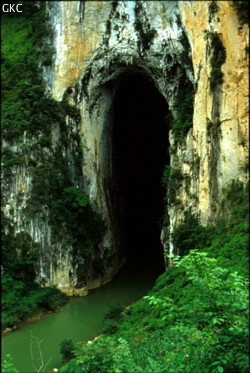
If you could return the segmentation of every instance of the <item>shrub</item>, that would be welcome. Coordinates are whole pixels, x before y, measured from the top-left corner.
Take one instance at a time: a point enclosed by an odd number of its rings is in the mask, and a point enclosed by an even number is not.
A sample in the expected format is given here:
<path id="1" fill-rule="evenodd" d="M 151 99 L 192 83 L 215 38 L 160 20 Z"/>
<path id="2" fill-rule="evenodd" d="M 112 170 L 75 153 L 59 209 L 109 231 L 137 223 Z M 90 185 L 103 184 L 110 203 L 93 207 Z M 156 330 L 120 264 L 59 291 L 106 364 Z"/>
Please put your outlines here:
<path id="1" fill-rule="evenodd" d="M 2 373 L 19 373 L 19 372 L 14 366 L 12 361 L 13 359 L 10 354 L 8 354 L 3 358 L 2 365 Z"/>
<path id="2" fill-rule="evenodd" d="M 190 211 L 185 212 L 185 219 L 183 223 L 177 226 L 174 230 L 172 234 L 172 241 L 177 254 L 182 256 L 188 254 L 192 248 L 201 248 L 206 247 L 209 240 L 209 228 L 201 226 L 198 221 L 198 218 L 190 213 Z"/>
<path id="3" fill-rule="evenodd" d="M 60 344 L 60 353 L 62 354 L 63 360 L 67 360 L 65 361 L 72 359 L 74 356 L 74 345 L 72 340 L 70 339 L 64 339 Z"/>
<path id="4" fill-rule="evenodd" d="M 120 305 L 109 306 L 111 307 L 109 309 L 104 316 L 104 321 L 106 321 L 103 331 L 103 333 L 108 334 L 112 334 L 116 333 L 118 329 L 118 325 L 120 320 L 122 316 L 122 312 L 124 311 L 124 307 L 123 307 Z"/>
<path id="5" fill-rule="evenodd" d="M 120 305 L 113 305 L 115 306 L 110 306 L 109 309 L 104 316 L 104 320 L 117 319 L 119 319 L 120 318 L 122 313 L 124 309 L 124 307 Z"/>

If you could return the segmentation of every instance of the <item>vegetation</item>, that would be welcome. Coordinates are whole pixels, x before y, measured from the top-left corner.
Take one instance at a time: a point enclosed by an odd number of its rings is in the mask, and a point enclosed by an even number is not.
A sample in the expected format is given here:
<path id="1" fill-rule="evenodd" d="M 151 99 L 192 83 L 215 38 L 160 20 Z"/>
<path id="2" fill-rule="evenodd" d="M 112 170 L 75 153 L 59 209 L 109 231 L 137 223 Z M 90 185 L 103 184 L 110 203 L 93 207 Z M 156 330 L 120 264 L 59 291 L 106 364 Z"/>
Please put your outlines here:
<path id="1" fill-rule="evenodd" d="M 48 130 L 51 120 L 48 112 L 54 110 L 52 100 L 44 96 L 44 89 L 41 75 L 39 71 L 38 62 L 39 57 L 43 62 L 43 55 L 47 53 L 47 50 L 41 48 L 43 40 L 48 36 L 49 32 L 46 22 L 45 5 L 41 3 L 41 9 L 33 2 L 24 2 L 22 14 L 10 13 L 2 14 L 2 115 L 2 131 L 3 137 L 7 140 L 12 140 L 21 136 L 25 130 L 30 134 L 36 134 L 40 131 L 45 131 L 46 126 Z"/>
<path id="2" fill-rule="evenodd" d="M 4 358 L 2 362 L 2 372 L 5 373 L 19 373 L 19 372 L 14 366 L 12 361 L 13 359 L 10 354 L 7 354 Z"/>
<path id="3" fill-rule="evenodd" d="M 211 44 L 211 55 L 212 53 L 210 60 L 211 69 L 210 82 L 210 88 L 211 92 L 215 91 L 223 82 L 223 73 L 221 70 L 221 66 L 225 63 L 226 59 L 226 52 L 225 48 L 222 43 L 220 36 L 217 32 L 207 32 L 206 34 L 206 38 L 210 40 Z"/>
<path id="4" fill-rule="evenodd" d="M 93 210 L 89 202 L 89 198 L 83 190 L 72 185 L 66 162 L 60 157 L 52 156 L 39 166 L 34 169 L 33 185 L 30 198 L 25 212 L 31 217 L 39 213 L 43 213 L 44 209 L 50 210 L 49 218 L 49 222 L 52 228 L 52 233 L 57 240 L 63 237 L 67 239 L 69 244 L 73 246 L 74 252 L 74 257 L 84 257 L 89 259 L 94 249 L 99 242 L 104 231 L 104 223 L 100 218 Z"/>
<path id="5" fill-rule="evenodd" d="M 175 98 L 173 106 L 173 115 L 172 120 L 170 117 L 170 122 L 172 134 L 174 139 L 175 145 L 178 143 L 183 143 L 188 132 L 191 127 L 192 129 L 193 121 L 193 117 L 194 95 L 194 88 L 190 82 L 181 86 L 178 91 Z"/>
<path id="6" fill-rule="evenodd" d="M 181 256 L 187 255 L 194 247 L 200 250 L 204 247 L 206 247 L 210 237 L 211 233 L 211 228 L 206 227 L 202 227 L 198 222 L 198 218 L 189 211 L 185 212 L 185 219 L 183 223 L 177 226 L 172 234 L 172 241 L 176 251 L 176 254 Z"/>
<path id="7" fill-rule="evenodd" d="M 74 356 L 73 349 L 74 351 L 74 345 L 72 340 L 70 339 L 64 339 L 60 344 L 60 352 L 62 355 L 64 361 L 66 361 L 72 359 Z"/>
<path id="8" fill-rule="evenodd" d="M 183 255 L 175 257 L 175 265 L 159 277 L 154 287 L 149 294 L 125 310 L 118 309 L 109 311 L 112 328 L 104 331 L 104 334 L 91 343 L 78 343 L 74 350 L 77 356 L 58 370 L 62 373 L 92 372 L 127 373 L 136 372 L 147 373 L 156 372 L 160 373 L 167 372 L 173 373 L 190 372 L 198 373 L 202 372 L 227 373 L 235 372 L 242 373 L 248 372 L 249 366 L 248 293 L 248 197 L 248 187 L 238 182 L 234 182 L 225 190 L 221 207 L 227 218 L 223 214 L 218 217 L 218 224 L 214 227 L 201 227 L 197 219 L 188 211 L 184 222 L 174 231 L 173 238 Z"/>
<path id="9" fill-rule="evenodd" d="M 160 276 L 151 292 L 128 309 L 121 308 L 111 309 L 106 317 L 109 322 L 102 335 L 92 343 L 79 343 L 77 347 L 69 340 L 62 340 L 60 349 L 64 359 L 72 359 L 59 371 L 70 373 L 87 372 L 142 373 L 184 372 L 201 373 L 246 373 L 249 367 L 248 350 L 248 221 L 247 187 L 238 182 L 234 182 L 225 190 L 216 226 L 202 227 L 197 217 L 187 211 L 184 221 L 172 232 L 172 240 L 176 251 L 175 266 Z M 67 149 L 69 138 L 65 123 L 65 116 L 70 115 L 75 121 L 79 121 L 79 111 L 67 104 L 66 97 L 60 104 L 45 94 L 37 59 L 39 54 L 41 63 L 47 66 L 51 63 L 53 51 L 43 42 L 50 32 L 47 27 L 44 3 L 39 9 L 35 2 L 23 2 L 23 14 L 8 13 L 3 15 L 2 36 L 2 113 L 3 137 L 7 142 L 21 141 L 25 132 L 29 138 L 37 138 L 38 149 L 49 148 L 46 152 L 41 151 L 34 161 L 29 156 L 29 150 L 22 144 L 23 152 L 14 152 L 12 145 L 3 149 L 3 165 L 7 176 L 11 174 L 12 167 L 25 163 L 33 169 L 33 187 L 25 214 L 31 218 L 48 210 L 54 237 L 67 236 L 74 249 L 74 257 L 89 259 L 94 251 L 104 229 L 100 219 L 91 208 L 88 197 L 82 189 L 73 185 L 66 158 L 62 157 L 62 150 Z M 39 289 L 35 281 L 35 264 L 41 248 L 24 232 L 15 235 L 9 222 L 3 221 L 2 270 L 2 328 L 11 327 L 42 310 L 51 310 L 63 304 L 68 298 L 52 287 Z M 179 88 L 174 103 L 174 117 L 171 124 L 175 145 L 183 143 L 185 137 L 192 124 L 194 91 L 192 84 L 188 83 Z M 227 57 L 218 33 L 208 33 L 212 47 L 210 88 L 215 91 L 223 81 L 221 66 Z M 168 190 L 167 199 L 170 204 L 176 203 L 176 190 L 180 188 L 183 176 L 178 168 L 167 166 L 164 171 L 162 182 Z M 137 30 L 140 34 L 145 48 L 149 48 L 155 30 L 145 32 L 138 23 Z M 60 127 L 62 138 L 54 151 L 51 147 L 52 137 L 52 127 L 55 123 Z M 73 161 L 75 165 L 79 164 L 82 156 L 79 137 L 76 133 L 73 138 L 77 144 Z M 17 372 L 8 355 L 3 362 L 3 373 Z M 102 259 L 96 259 L 93 269 L 101 274 L 103 267 Z M 84 279 L 86 267 L 79 264 L 79 278 Z M 241 0 L 232 4 L 237 9 L 246 7 Z"/>
<path id="10" fill-rule="evenodd" d="M 15 152 L 10 149 L 9 147 L 6 147 L 1 150 L 1 159 L 3 174 L 4 177 L 6 178 L 12 175 L 12 167 L 16 165 L 26 164 L 26 159 L 25 155 L 19 152 Z"/>
<path id="11" fill-rule="evenodd" d="M 64 304 L 67 300 L 66 296 L 62 294 L 59 290 L 51 288 L 39 288 L 35 281 L 35 275 L 34 264 L 39 251 L 38 245 L 34 245 L 30 236 L 22 232 L 18 234 L 14 237 L 11 231 L 11 227 L 9 227 L 10 232 L 7 234 L 2 231 L 2 260 L 3 264 L 2 273 L 2 329 L 15 326 L 30 317 L 42 311 L 46 311 L 53 310 Z"/>
<path id="12" fill-rule="evenodd" d="M 181 256 L 186 255 L 194 248 L 200 251 L 205 251 L 211 257 L 215 257 L 221 267 L 236 271 L 247 277 L 248 275 L 248 223 L 247 218 L 249 213 L 247 201 L 248 195 L 248 185 L 245 186 L 240 182 L 233 181 L 228 188 L 224 189 L 216 226 L 209 226 L 205 227 L 200 225 L 197 217 L 190 213 L 190 211 L 186 212 L 184 222 L 177 226 L 172 234 L 172 239 L 177 255 Z M 240 263 L 238 259 L 240 257 Z"/>
<path id="13" fill-rule="evenodd" d="M 103 333 L 110 334 L 114 334 L 118 329 L 117 325 L 119 321 L 122 317 L 123 315 L 124 307 L 120 305 L 114 305 L 116 306 L 111 306 L 108 312 L 104 315 L 105 325 L 103 332 Z"/>
<path id="14" fill-rule="evenodd" d="M 3 177 L 10 178 L 18 166 L 26 166 L 32 179 L 32 189 L 25 209 L 21 210 L 26 221 L 35 217 L 41 218 L 49 216 L 49 222 L 52 228 L 52 240 L 59 240 L 63 237 L 73 248 L 74 257 L 90 258 L 104 229 L 102 221 L 91 208 L 88 197 L 84 191 L 73 183 L 74 178 L 82 179 L 81 163 L 82 157 L 82 149 L 79 133 L 66 124 L 65 118 L 69 115 L 74 123 L 79 123 L 79 110 L 67 102 L 68 89 L 61 103 L 56 101 L 46 94 L 41 72 L 41 66 L 51 64 L 53 52 L 48 42 L 50 35 L 44 2 L 27 1 L 22 4 L 23 13 L 2 13 L 2 135 L 5 142 L 2 152 Z M 53 309 L 64 303 L 67 298 L 54 288 L 39 289 L 35 282 L 35 267 L 40 250 L 29 235 L 23 232 L 15 234 L 10 222 L 3 219 L 3 252 L 2 285 L 3 328 L 11 327 L 41 311 Z M 91 264 L 85 260 L 84 268 L 79 264 L 78 277 L 83 281 L 87 271 Z M 59 128 L 60 134 L 58 142 L 52 147 L 52 136 L 53 128 Z M 103 263 L 96 261 L 94 269 L 99 273 L 103 270 Z M 70 169 L 68 155 L 71 151 L 72 156 Z M 75 175 L 71 176 L 73 167 Z"/>
<path id="15" fill-rule="evenodd" d="M 180 169 L 176 167 L 171 167 L 170 165 L 166 165 L 163 171 L 162 182 L 162 183 L 166 190 L 165 197 L 165 202 L 169 205 L 176 203 L 176 194 L 178 190 L 181 186 L 181 183 L 183 179 L 183 176 Z"/>

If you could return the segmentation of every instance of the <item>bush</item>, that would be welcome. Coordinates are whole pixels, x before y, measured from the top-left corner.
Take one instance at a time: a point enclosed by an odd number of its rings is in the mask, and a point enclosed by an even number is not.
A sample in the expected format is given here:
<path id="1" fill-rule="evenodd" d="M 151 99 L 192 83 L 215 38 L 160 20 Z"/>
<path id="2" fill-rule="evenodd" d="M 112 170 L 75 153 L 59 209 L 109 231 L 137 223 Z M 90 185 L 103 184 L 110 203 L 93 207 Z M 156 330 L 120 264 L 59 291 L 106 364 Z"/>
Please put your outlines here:
<path id="1" fill-rule="evenodd" d="M 62 354 L 63 360 L 67 360 L 65 361 L 72 359 L 74 356 L 74 345 L 72 340 L 70 339 L 64 339 L 60 344 L 60 353 Z"/>
<path id="2" fill-rule="evenodd" d="M 124 309 L 124 307 L 120 305 L 113 305 L 115 306 L 110 306 L 109 309 L 104 316 L 104 320 L 117 319 L 115 320 L 120 319 L 122 313 Z"/>
<path id="3" fill-rule="evenodd" d="M 102 332 L 106 334 L 112 334 L 116 333 L 118 329 L 118 325 L 120 320 L 122 316 L 122 312 L 124 311 L 124 307 L 120 305 L 113 305 L 115 306 L 110 306 L 109 310 L 106 313 L 103 318 L 106 323 Z"/>
<path id="4" fill-rule="evenodd" d="M 10 354 L 8 354 L 3 358 L 2 365 L 2 373 L 19 373 L 19 372 L 14 366 L 12 362 L 13 359 Z"/>
<path id="5" fill-rule="evenodd" d="M 184 223 L 177 226 L 174 230 L 172 234 L 172 240 L 175 250 L 176 254 L 183 256 L 188 254 L 192 248 L 201 248 L 205 247 L 209 241 L 209 228 L 201 226 L 198 221 L 197 217 L 193 215 L 189 212 L 185 212 L 185 218 Z"/>

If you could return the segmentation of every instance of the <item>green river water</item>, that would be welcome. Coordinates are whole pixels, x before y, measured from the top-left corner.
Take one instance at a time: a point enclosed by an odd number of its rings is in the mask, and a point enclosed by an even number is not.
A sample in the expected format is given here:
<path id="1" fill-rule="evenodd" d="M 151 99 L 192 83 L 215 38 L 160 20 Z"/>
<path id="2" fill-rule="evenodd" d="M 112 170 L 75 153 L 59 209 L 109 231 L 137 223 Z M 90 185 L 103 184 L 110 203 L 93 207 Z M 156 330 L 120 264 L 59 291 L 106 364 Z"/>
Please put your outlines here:
<path id="1" fill-rule="evenodd" d="M 118 275 L 108 284 L 97 289 L 90 291 L 89 295 L 85 297 L 73 297 L 69 301 L 60 311 L 48 315 L 41 319 L 12 332 L 2 338 L 2 355 L 11 354 L 15 367 L 22 373 L 31 373 L 36 372 L 32 363 L 30 343 L 32 335 L 42 341 L 41 348 L 43 358 L 45 362 L 51 360 L 43 373 L 51 371 L 54 368 L 58 368 L 61 364 L 60 343 L 63 339 L 72 339 L 74 342 L 91 340 L 100 333 L 104 325 L 103 316 L 109 310 L 110 306 L 119 305 L 125 306 L 134 302 L 147 293 L 154 283 L 157 276 L 165 270 L 160 266 L 149 262 L 141 263 L 128 261 Z M 37 369 L 41 364 L 38 352 L 37 344 L 33 342 L 34 359 Z"/>

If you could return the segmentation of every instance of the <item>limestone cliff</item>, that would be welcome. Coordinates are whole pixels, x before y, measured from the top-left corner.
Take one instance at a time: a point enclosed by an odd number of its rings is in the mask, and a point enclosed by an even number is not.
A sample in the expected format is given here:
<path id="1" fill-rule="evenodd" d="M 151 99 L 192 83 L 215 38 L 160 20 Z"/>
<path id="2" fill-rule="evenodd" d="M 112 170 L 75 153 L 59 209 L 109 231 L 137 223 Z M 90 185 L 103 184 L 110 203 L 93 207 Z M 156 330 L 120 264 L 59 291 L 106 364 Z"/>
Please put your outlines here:
<path id="1" fill-rule="evenodd" d="M 214 221 L 218 213 L 218 204 L 222 190 L 230 180 L 237 179 L 245 182 L 248 178 L 247 170 L 248 144 L 248 24 L 240 24 L 238 16 L 229 1 L 63 1 L 59 2 L 47 2 L 47 9 L 52 30 L 51 40 L 54 50 L 52 66 L 44 66 L 44 78 L 48 90 L 58 102 L 64 98 L 81 110 L 79 124 L 69 117 L 67 121 L 70 131 L 79 133 L 83 151 L 81 162 L 81 173 L 74 176 L 75 165 L 72 159 L 75 150 L 73 145 L 68 145 L 67 156 L 72 165 L 72 179 L 75 185 L 83 187 L 90 197 L 93 208 L 101 215 L 106 224 L 106 232 L 99 246 L 98 256 L 104 260 L 105 272 L 98 278 L 89 276 L 88 282 L 82 285 L 81 290 L 74 288 L 79 281 L 76 274 L 77 266 L 72 263 L 71 247 L 61 239 L 54 243 L 50 240 L 50 227 L 47 221 L 38 216 L 27 223 L 22 216 L 22 206 L 32 186 L 32 178 L 28 169 L 18 166 L 5 191 L 8 201 L 3 212 L 14 222 L 16 232 L 23 230 L 28 231 L 35 242 L 39 242 L 43 249 L 37 268 L 37 279 L 41 283 L 54 285 L 69 293 L 84 293 L 86 287 L 96 286 L 110 279 L 127 256 L 122 247 L 118 218 L 122 213 L 122 200 L 117 186 L 113 155 L 114 149 L 112 138 L 114 115 L 114 101 L 122 81 L 129 75 L 141 75 L 151 81 L 165 100 L 170 112 L 175 118 L 174 101 L 180 89 L 191 84 L 194 89 L 193 124 L 186 134 L 183 142 L 175 143 L 173 132 L 170 128 L 166 146 L 170 143 L 169 154 L 170 167 L 180 170 L 180 184 L 175 192 L 176 203 L 169 203 L 167 214 L 161 233 L 161 240 L 165 251 L 175 251 L 168 239 L 170 233 L 183 218 L 184 211 L 190 209 L 199 216 L 201 223 L 206 224 Z M 226 60 L 220 65 L 224 80 L 211 90 L 212 69 L 211 61 L 214 51 L 213 36 L 225 50 Z M 54 133 L 54 147 L 61 136 L 56 127 Z M 23 193 L 25 197 L 18 202 L 18 191 Z"/>

